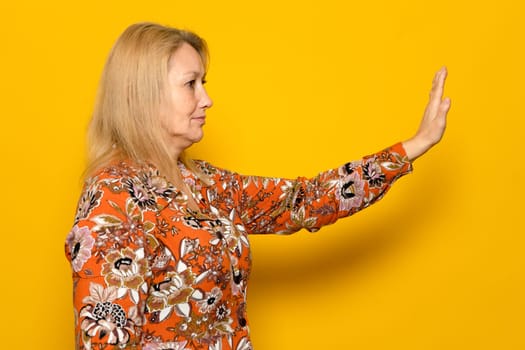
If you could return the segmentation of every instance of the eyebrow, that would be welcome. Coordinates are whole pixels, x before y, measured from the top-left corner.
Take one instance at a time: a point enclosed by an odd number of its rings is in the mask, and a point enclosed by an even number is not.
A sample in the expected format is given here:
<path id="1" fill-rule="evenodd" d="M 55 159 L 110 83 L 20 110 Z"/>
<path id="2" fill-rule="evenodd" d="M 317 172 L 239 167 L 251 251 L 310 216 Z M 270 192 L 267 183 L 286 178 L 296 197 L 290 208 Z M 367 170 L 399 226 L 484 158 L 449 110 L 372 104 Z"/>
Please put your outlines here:
<path id="1" fill-rule="evenodd" d="M 186 72 L 181 75 L 186 76 L 191 75 L 196 77 L 200 75 L 202 73 L 198 71 L 188 71 L 190 72 Z M 207 73 L 205 72 L 204 71 L 203 78 L 205 78 Z"/>

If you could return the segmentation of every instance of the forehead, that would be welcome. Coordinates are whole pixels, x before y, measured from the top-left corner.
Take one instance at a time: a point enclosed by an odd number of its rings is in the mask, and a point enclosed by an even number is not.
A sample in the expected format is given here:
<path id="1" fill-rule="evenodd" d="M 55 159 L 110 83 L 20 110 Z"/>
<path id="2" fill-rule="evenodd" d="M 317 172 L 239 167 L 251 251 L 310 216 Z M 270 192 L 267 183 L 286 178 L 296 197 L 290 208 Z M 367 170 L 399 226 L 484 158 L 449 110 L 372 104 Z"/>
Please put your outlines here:
<path id="1" fill-rule="evenodd" d="M 187 43 L 183 43 L 171 56 L 169 60 L 168 71 L 177 74 L 182 74 L 197 73 L 204 74 L 204 68 L 201 56 L 191 45 Z"/>

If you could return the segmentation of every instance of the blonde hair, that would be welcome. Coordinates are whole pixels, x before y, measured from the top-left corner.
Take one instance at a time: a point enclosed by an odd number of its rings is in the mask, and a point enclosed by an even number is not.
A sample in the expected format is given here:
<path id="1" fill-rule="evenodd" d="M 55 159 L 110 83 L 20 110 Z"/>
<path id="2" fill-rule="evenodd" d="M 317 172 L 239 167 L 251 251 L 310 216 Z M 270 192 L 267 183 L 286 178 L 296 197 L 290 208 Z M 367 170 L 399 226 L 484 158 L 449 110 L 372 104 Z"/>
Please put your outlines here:
<path id="1" fill-rule="evenodd" d="M 184 43 L 190 44 L 200 55 L 206 68 L 208 61 L 208 49 L 205 41 L 193 32 L 168 27 L 153 23 L 138 23 L 130 26 L 124 31 L 115 43 L 106 62 L 102 75 L 91 121 L 88 128 L 88 165 L 84 175 L 88 177 L 101 168 L 116 160 L 129 159 L 138 163 L 151 162 L 164 175 L 172 180 L 178 175 L 177 161 L 180 160 L 203 180 L 207 178 L 184 153 L 177 160 L 170 154 L 166 130 L 162 127 L 160 108 L 167 91 L 168 62 L 172 54 Z"/>

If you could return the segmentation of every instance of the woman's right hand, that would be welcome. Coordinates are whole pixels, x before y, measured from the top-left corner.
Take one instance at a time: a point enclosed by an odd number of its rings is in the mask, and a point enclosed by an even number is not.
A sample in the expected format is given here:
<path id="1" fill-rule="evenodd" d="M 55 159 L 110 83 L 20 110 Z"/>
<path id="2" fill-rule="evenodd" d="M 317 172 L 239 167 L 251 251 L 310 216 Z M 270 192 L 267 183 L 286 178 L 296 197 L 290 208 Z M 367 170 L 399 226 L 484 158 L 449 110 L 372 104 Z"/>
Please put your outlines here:
<path id="1" fill-rule="evenodd" d="M 403 143 L 405 150 L 410 161 L 413 161 L 423 154 L 440 141 L 444 133 L 446 126 L 447 114 L 450 108 L 451 102 L 449 97 L 443 99 L 444 86 L 447 75 L 447 69 L 443 66 L 435 75 L 433 82 L 429 101 L 426 108 L 418 130 L 414 136 Z"/>

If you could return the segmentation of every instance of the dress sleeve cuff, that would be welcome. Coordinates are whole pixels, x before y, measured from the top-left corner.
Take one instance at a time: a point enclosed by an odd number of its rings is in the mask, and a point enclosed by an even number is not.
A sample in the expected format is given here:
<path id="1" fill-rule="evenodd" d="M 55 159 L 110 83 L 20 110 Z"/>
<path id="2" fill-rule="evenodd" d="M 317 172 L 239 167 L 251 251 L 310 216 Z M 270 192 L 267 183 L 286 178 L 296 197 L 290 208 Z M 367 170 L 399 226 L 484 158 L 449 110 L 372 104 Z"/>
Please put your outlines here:
<path id="1" fill-rule="evenodd" d="M 413 170 L 413 164 L 408 158 L 407 153 L 404 147 L 402 142 L 399 142 L 384 150 L 389 154 L 388 158 L 394 160 L 403 166 L 399 170 L 399 177 L 403 175 L 411 173 Z"/>

